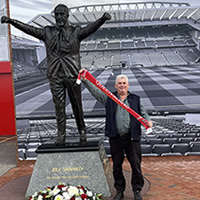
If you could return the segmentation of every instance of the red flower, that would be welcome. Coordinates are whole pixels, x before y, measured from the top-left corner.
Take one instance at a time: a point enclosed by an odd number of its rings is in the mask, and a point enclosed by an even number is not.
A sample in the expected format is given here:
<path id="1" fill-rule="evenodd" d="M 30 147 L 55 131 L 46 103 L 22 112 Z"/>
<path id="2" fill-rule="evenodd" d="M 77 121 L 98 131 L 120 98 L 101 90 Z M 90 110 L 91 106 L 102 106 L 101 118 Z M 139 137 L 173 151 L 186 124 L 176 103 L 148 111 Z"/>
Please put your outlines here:
<path id="1" fill-rule="evenodd" d="M 58 187 L 57 188 L 61 190 L 64 186 L 65 188 L 65 185 L 58 185 Z"/>
<path id="2" fill-rule="evenodd" d="M 86 191 L 85 188 L 81 185 L 82 186 L 77 186 L 78 189 L 81 189 L 85 192 Z"/>
<path id="3" fill-rule="evenodd" d="M 70 200 L 75 200 L 75 199 L 74 195 Z"/>
<path id="4" fill-rule="evenodd" d="M 82 194 L 81 197 L 83 199 L 87 199 L 87 195 L 86 194 Z"/>
<path id="5" fill-rule="evenodd" d="M 44 194 L 43 197 L 46 198 L 44 197 L 48 196 L 48 194 Z"/>
<path id="6" fill-rule="evenodd" d="M 82 185 L 81 188 L 82 189 L 85 191 L 85 189 Z"/>

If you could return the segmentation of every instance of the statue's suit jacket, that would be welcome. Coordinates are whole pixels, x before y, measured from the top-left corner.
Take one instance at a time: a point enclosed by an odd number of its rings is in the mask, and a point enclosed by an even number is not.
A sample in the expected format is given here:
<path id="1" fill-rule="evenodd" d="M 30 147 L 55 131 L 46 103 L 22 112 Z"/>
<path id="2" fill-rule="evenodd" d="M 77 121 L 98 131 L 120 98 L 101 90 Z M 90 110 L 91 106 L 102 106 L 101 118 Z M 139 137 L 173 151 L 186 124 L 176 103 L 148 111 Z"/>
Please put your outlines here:
<path id="1" fill-rule="evenodd" d="M 79 71 L 81 67 L 80 60 L 80 52 L 79 54 L 80 46 L 80 42 L 87 37 L 97 30 L 101 25 L 103 25 L 106 20 L 103 16 L 95 22 L 91 23 L 84 27 L 78 26 L 80 25 L 74 26 L 67 25 L 61 29 L 55 26 L 47 26 L 43 28 L 38 28 L 21 22 L 17 20 L 11 20 L 11 24 L 20 30 L 44 42 L 46 47 L 48 68 L 47 71 L 47 75 L 49 78 L 55 76 L 60 66 L 62 67 L 67 77 L 73 78 L 77 78 Z"/>

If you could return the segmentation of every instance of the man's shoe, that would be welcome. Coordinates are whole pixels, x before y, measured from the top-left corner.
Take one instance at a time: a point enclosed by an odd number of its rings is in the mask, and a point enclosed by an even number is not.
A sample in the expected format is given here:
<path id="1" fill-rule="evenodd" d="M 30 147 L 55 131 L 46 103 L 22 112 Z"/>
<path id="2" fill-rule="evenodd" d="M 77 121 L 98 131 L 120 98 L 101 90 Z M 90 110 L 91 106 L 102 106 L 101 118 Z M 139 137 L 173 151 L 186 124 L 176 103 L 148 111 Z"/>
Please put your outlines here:
<path id="1" fill-rule="evenodd" d="M 142 198 L 140 190 L 136 190 L 135 192 L 134 190 L 134 200 L 142 200 Z"/>
<path id="2" fill-rule="evenodd" d="M 125 197 L 124 196 L 123 192 L 116 192 L 118 193 L 114 196 L 113 200 L 121 200 Z"/>

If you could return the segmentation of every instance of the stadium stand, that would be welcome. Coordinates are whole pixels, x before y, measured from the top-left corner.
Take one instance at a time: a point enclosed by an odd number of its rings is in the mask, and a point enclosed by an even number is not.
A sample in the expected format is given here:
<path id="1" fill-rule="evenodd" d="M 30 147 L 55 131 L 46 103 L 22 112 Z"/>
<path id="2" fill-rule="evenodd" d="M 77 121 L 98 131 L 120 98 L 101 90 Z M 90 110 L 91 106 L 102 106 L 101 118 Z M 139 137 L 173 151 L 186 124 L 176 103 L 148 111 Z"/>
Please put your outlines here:
<path id="1" fill-rule="evenodd" d="M 190 147 L 188 143 L 176 143 L 172 145 L 171 150 L 172 153 L 182 153 L 180 154 L 184 155 L 188 152 L 190 151 Z"/>
<path id="2" fill-rule="evenodd" d="M 166 117 L 156 118 L 156 117 L 152 119 L 155 125 L 151 134 L 147 134 L 143 128 L 141 140 L 142 154 L 144 156 L 166 156 L 189 155 L 194 153 L 196 156 L 199 152 L 200 136 L 199 138 L 200 131 L 200 127 L 193 125 L 191 126 L 184 122 L 181 118 L 177 117 Z M 36 159 L 37 155 L 35 151 L 40 144 L 47 143 L 54 140 L 56 136 L 56 123 L 55 119 L 51 119 L 47 120 L 43 119 L 44 120 L 30 120 L 30 128 L 24 128 L 18 130 L 18 145 L 19 159 L 23 160 L 24 159 L 32 160 Z M 105 149 L 108 156 L 110 156 L 110 150 L 109 145 L 108 138 L 104 137 L 105 118 L 86 118 L 87 130 L 87 136 L 89 139 L 94 138 L 102 138 Z M 67 124 L 67 135 L 72 138 L 76 138 L 78 135 L 74 119 L 68 119 Z M 176 122 L 177 127 L 188 127 L 187 133 L 179 133 L 178 131 L 174 131 L 173 127 Z M 191 133 L 192 137 L 186 137 Z M 195 129 L 196 133 L 192 133 Z"/>
<path id="3" fill-rule="evenodd" d="M 165 136 L 163 140 L 164 145 L 165 144 L 170 144 L 168 145 L 173 146 L 171 145 L 178 142 L 178 138 L 172 138 L 174 137 L 170 138 L 169 138 Z"/>
<path id="4" fill-rule="evenodd" d="M 156 155 L 157 156 L 162 156 L 162 154 L 167 153 L 169 153 L 171 150 L 171 148 L 169 144 L 154 144 L 152 148 L 152 153 Z"/>

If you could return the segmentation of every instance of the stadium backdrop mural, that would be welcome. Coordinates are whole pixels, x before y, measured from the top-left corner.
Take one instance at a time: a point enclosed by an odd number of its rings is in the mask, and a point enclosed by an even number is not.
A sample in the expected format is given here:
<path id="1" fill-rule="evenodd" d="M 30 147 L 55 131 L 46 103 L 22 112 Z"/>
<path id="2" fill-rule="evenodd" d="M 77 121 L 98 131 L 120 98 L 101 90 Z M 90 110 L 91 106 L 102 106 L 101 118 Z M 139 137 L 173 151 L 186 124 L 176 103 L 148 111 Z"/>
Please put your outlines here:
<path id="1" fill-rule="evenodd" d="M 142 1 L 110 1 L 109 6 L 105 0 L 94 1 L 72 1 L 67 1 L 67 6 L 71 7 L 69 20 L 74 25 L 79 24 L 83 26 L 99 17 L 106 11 L 110 12 L 112 20 L 103 25 L 100 29 L 81 43 L 80 50 L 82 67 L 87 69 L 98 81 L 111 91 L 115 91 L 114 84 L 116 75 L 123 73 L 129 77 L 130 91 L 140 96 L 144 105 L 154 122 L 153 134 L 158 134 L 172 135 L 182 131 L 188 131 L 199 134 L 200 91 L 199 87 L 200 79 L 200 51 L 200 34 L 199 30 L 200 2 L 195 0 L 184 3 L 166 4 L 162 1 L 155 3 L 138 3 Z M 56 137 L 57 133 L 54 106 L 46 73 L 47 65 L 45 48 L 42 42 L 11 27 L 12 54 L 14 89 L 16 123 L 18 140 L 18 155 L 20 160 L 33 160 L 37 158 L 36 150 L 39 145 Z M 10 0 L 10 17 L 35 26 L 40 27 L 53 23 L 54 19 L 52 12 L 54 6 L 65 1 L 47 0 L 24 1 L 20 0 Z M 101 138 L 104 134 L 105 122 L 104 113 L 104 107 L 91 96 L 89 92 L 82 83 L 82 99 L 85 118 L 88 133 L 98 133 Z M 68 97 L 66 104 L 67 118 L 67 134 L 75 136 L 77 131 Z M 104 141 L 106 153 L 109 155 L 108 139 Z M 9 60 L 9 53 L 3 51 L 0 55 Z M 5 82 L 0 86 L 5 90 L 8 86 Z M 143 132 L 144 141 L 147 135 Z M 183 2 L 179 0 L 175 2 Z M 188 124 L 188 122 L 196 125 Z"/>
<path id="2" fill-rule="evenodd" d="M 199 112 L 200 107 L 199 90 L 198 86 L 199 82 L 199 68 L 198 59 L 200 54 L 198 41 L 199 31 L 188 24 L 171 23 L 163 25 L 157 24 L 153 22 L 146 25 L 142 23 L 142 15 L 127 9 L 143 9 L 144 4 L 140 4 L 138 8 L 134 7 L 135 5 L 128 7 L 124 1 L 112 2 L 121 5 L 120 11 L 110 11 L 113 19 L 112 23 L 108 23 L 95 33 L 83 41 L 80 48 L 82 67 L 87 69 L 103 84 L 110 90 L 114 91 L 114 79 L 117 74 L 123 73 L 128 75 L 130 83 L 130 91 L 141 96 L 143 103 L 149 114 L 183 114 L 189 112 Z M 19 33 L 16 29 L 12 28 L 12 53 L 15 88 L 16 117 L 37 116 L 49 116 L 54 115 L 54 109 L 46 75 L 46 53 L 43 43 L 23 33 Z M 24 22 L 37 26 L 48 24 L 45 15 L 51 16 L 54 5 L 63 1 L 41 1 L 27 2 L 23 8 L 18 6 L 25 2 L 10 0 L 10 9 L 11 17 L 18 19 Z M 85 114 L 104 114 L 104 109 L 102 105 L 95 100 L 83 86 L 82 92 L 83 96 L 83 106 Z M 102 5 L 103 1 L 82 2 L 81 5 L 75 2 L 67 1 L 68 6 L 73 8 L 78 6 L 91 4 L 96 5 Z M 89 23 L 93 10 L 92 6 L 85 12 L 83 7 L 80 8 L 80 12 L 75 11 L 73 14 L 82 19 L 81 15 L 86 12 Z M 67 101 L 66 108 L 69 117 L 72 113 L 70 103 Z M 97 16 L 100 16 L 99 8 L 96 6 Z M 127 18 L 131 19 L 135 18 L 135 21 L 127 22 Z M 117 18 L 117 14 L 121 21 L 114 23 Z M 75 22 L 73 17 L 69 19 L 76 24 L 78 20 Z M 32 7 L 36 7 L 40 9 L 33 11 Z M 110 6 L 103 8 L 109 11 Z M 116 9 L 117 5 L 113 5 L 112 9 Z M 85 25 L 85 22 L 80 21 L 81 25 Z M 150 3 L 146 8 L 150 8 Z"/>

